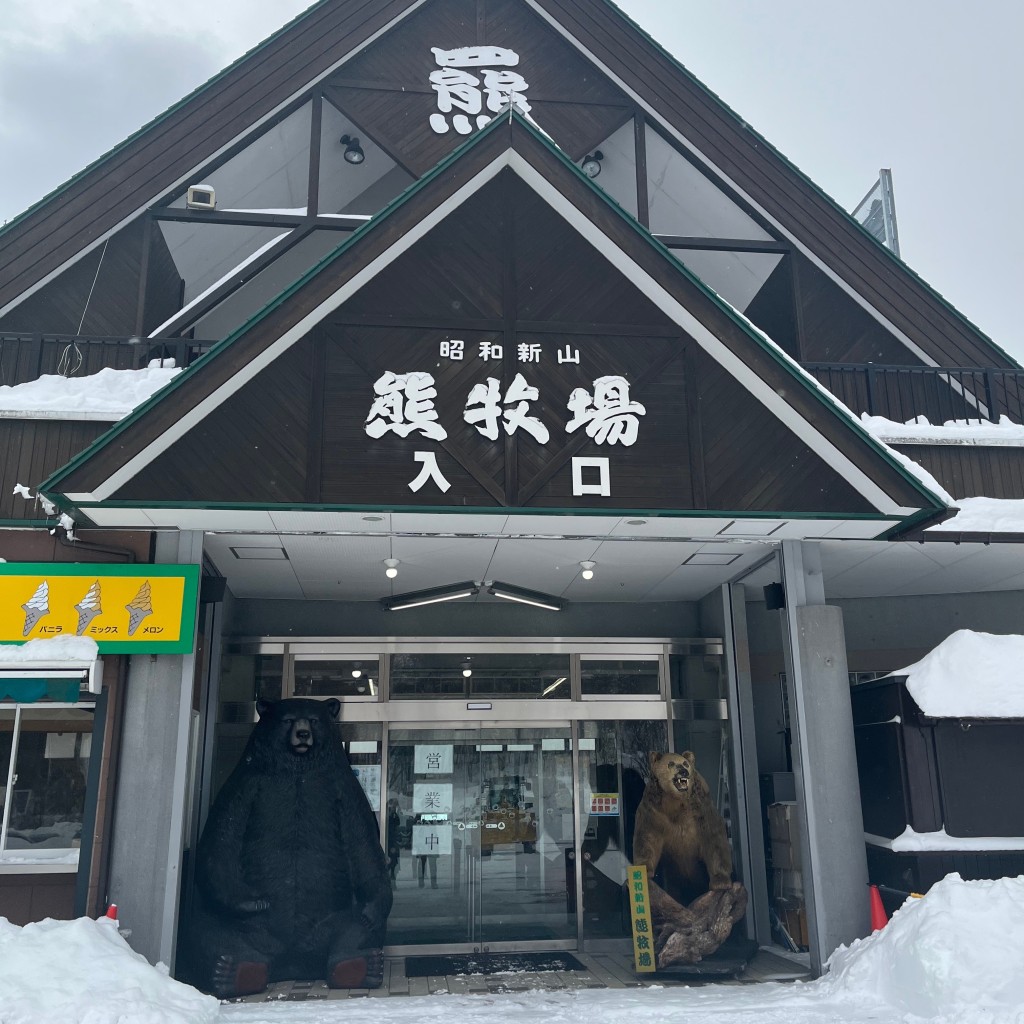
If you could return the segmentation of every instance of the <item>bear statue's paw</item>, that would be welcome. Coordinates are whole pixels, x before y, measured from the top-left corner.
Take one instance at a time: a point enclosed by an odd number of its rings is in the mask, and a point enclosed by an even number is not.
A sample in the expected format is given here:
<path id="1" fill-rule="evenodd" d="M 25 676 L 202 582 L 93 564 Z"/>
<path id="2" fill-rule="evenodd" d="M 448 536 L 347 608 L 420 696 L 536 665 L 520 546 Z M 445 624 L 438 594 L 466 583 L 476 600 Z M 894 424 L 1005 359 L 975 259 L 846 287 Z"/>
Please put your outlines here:
<path id="1" fill-rule="evenodd" d="M 381 948 L 366 951 L 363 955 L 339 961 L 329 968 L 327 981 L 330 988 L 361 988 L 374 989 L 382 986 L 384 971 L 384 956 Z"/>
<path id="2" fill-rule="evenodd" d="M 227 999 L 259 993 L 266 989 L 268 982 L 269 968 L 267 963 L 240 960 L 228 955 L 221 955 L 216 961 L 212 974 L 211 994 L 221 999 Z"/>

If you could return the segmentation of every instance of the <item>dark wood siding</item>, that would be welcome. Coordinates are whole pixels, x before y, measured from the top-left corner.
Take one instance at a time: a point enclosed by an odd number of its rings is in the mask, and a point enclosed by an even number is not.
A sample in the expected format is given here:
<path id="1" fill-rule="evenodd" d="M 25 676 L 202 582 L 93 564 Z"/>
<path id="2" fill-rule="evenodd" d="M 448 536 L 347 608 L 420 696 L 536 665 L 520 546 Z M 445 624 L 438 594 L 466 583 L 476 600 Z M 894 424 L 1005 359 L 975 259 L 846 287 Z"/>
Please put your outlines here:
<path id="1" fill-rule="evenodd" d="M 505 170 L 357 294 L 114 495 L 120 500 L 475 506 L 867 513 L 872 507 L 663 314 L 511 172 Z M 375 383 L 385 372 L 406 373 L 416 370 L 433 374 L 436 412 L 448 436 L 438 441 L 420 435 L 368 437 L 365 428 Z M 646 407 L 635 446 L 600 446 L 582 430 L 569 434 L 569 395 L 610 373 L 628 379 L 631 399 Z M 549 440 L 541 443 L 525 430 L 488 439 L 462 415 L 472 387 L 492 375 L 502 395 L 519 373 L 539 393 L 527 410 L 549 429 Z M 613 497 L 572 495 L 571 458 L 576 456 L 609 458 Z M 432 450 L 452 491 L 408 488 L 418 471 L 413 452 Z M 707 297 L 662 260 L 672 282 L 708 305 L 728 331 L 740 330 Z M 778 371 L 778 365 L 744 335 L 747 362 Z M 440 343 L 454 337 L 466 344 L 463 360 L 440 357 Z M 492 362 L 477 357 L 482 341 L 504 346 L 504 356 Z M 329 268 L 307 288 L 327 289 L 338 282 Z M 642 237 L 629 229 L 638 256 L 645 252 L 661 259 Z M 544 351 L 539 361 L 521 357 L 520 344 Z M 808 410 L 833 429 L 827 410 L 814 405 Z M 578 351 L 579 363 L 555 358 L 565 349 Z M 598 199 L 599 209 L 621 227 L 615 213 Z M 783 374 L 778 387 L 794 386 Z"/>
<path id="2" fill-rule="evenodd" d="M 1024 499 L 1024 448 L 1003 446 L 986 447 L 962 445 L 892 445 L 899 451 L 928 470 L 955 499 L 980 496 L 1008 499 Z"/>
<path id="3" fill-rule="evenodd" d="M 230 398 L 188 434 L 170 452 L 158 458 L 116 495 L 116 499 L 175 500 L 187 494 L 197 501 L 250 501 L 256 494 L 265 502 L 302 502 L 305 497 L 305 479 L 311 387 L 310 349 L 296 345 L 261 373 L 248 386 Z"/>
<path id="4" fill-rule="evenodd" d="M 42 420 L 22 420 L 1 418 L 0 423 L 0 452 L 6 453 L 0 460 L 0 519 L 27 520 L 41 520 L 47 518 L 36 503 L 13 494 L 14 485 L 21 483 L 35 492 L 38 484 L 73 458 L 109 427 L 109 423 Z"/>

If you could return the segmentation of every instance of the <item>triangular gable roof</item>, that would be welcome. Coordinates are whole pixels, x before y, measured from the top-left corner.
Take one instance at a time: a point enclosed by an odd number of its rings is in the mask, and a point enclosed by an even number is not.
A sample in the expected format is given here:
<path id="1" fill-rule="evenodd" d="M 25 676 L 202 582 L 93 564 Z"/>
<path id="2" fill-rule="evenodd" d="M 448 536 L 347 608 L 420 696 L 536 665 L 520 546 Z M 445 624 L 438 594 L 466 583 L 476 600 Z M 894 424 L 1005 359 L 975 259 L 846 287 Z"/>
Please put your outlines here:
<path id="1" fill-rule="evenodd" d="M 521 0 L 604 72 L 680 143 L 752 204 L 824 272 L 845 283 L 856 299 L 928 364 L 1016 366 L 1011 359 L 878 242 L 608 0 Z M 240 138 L 428 1 L 424 0 L 322 0 L 275 35 L 0 231 L 0 310 L 89 249 Z"/>
<path id="2" fill-rule="evenodd" d="M 587 178 L 546 138 L 517 114 L 492 122 L 232 336 L 42 485 L 47 496 L 85 508 L 103 502 L 231 394 L 276 359 L 502 170 L 508 167 L 766 407 L 832 466 L 892 524 L 942 511 L 944 505 L 911 476 L 786 355 L 706 287 Z"/>

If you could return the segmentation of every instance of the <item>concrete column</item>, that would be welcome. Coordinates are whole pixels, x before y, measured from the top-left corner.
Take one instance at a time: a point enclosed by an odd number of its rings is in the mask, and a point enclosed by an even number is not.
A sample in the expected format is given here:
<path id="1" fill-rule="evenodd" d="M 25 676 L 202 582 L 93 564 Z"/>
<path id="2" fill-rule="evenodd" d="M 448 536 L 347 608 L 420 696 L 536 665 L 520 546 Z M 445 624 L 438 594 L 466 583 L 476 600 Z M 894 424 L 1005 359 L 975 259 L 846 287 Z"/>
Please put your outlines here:
<path id="1" fill-rule="evenodd" d="M 161 960 L 173 970 L 179 899 L 188 772 L 195 655 L 140 655 L 130 657 L 126 691 L 111 851 L 109 900 L 118 904 L 122 926 L 131 930 L 129 941 L 133 948 L 154 963 Z M 163 563 L 201 563 L 203 534 L 196 532 L 158 534 L 155 561 Z"/>
<path id="2" fill-rule="evenodd" d="M 841 609 L 825 605 L 819 544 L 783 540 L 782 553 L 786 633 L 785 656 L 796 791 L 801 815 L 801 850 L 813 969 L 819 974 L 829 955 L 840 945 L 870 933 L 866 860 L 843 623 Z"/>

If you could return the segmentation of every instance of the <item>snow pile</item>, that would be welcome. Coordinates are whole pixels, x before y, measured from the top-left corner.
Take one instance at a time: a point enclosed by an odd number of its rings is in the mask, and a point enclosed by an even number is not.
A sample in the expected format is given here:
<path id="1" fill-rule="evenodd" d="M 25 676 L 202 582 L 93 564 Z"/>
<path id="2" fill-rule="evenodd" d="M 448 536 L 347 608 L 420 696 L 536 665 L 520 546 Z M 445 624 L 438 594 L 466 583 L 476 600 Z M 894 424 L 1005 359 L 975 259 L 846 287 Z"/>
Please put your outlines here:
<path id="1" fill-rule="evenodd" d="M 829 960 L 831 973 L 813 986 L 826 995 L 856 999 L 874 996 L 896 1009 L 926 1019 L 973 1020 L 1014 1019 L 1009 1015 L 1024 1006 L 1024 974 L 1021 969 L 1021 951 L 1024 947 L 1024 878 L 968 881 L 953 873 L 932 887 L 922 899 L 909 899 L 895 914 L 886 928 L 835 952 Z"/>
<path id="2" fill-rule="evenodd" d="M 187 1024 L 211 1024 L 219 1018 L 219 1002 L 171 979 L 129 948 L 112 921 L 83 918 L 71 921 L 49 920 L 19 928 L 0 917 L 0 1020 L 5 1024 Z"/>
<path id="3" fill-rule="evenodd" d="M 956 515 L 944 522 L 929 528 L 926 532 L 954 531 L 958 532 L 1003 533 L 1024 533 L 1024 499 L 1001 499 L 986 497 L 970 497 L 952 501 L 959 509 Z"/>
<path id="4" fill-rule="evenodd" d="M 925 715 L 936 717 L 1004 718 L 1024 717 L 1024 673 L 1020 670 L 1024 660 L 1024 635 L 996 635 L 964 629 L 956 631 L 918 662 L 891 674 L 907 676 L 907 689 Z"/>
<path id="5" fill-rule="evenodd" d="M 170 381 L 180 370 L 176 368 L 156 365 L 136 370 L 118 370 L 105 368 L 94 374 L 81 377 L 66 377 L 59 375 L 44 375 L 36 380 L 11 386 L 0 386 L 0 417 L 71 419 L 116 421 L 126 416 Z"/>
<path id="6" fill-rule="evenodd" d="M 60 636 L 51 638 L 34 639 L 21 644 L 0 644 L 0 663 L 25 663 L 48 664 L 63 662 L 94 662 L 98 655 L 98 646 L 95 640 L 87 637 L 67 636 Z"/>
<path id="7" fill-rule="evenodd" d="M 940 425 L 934 425 L 923 415 L 902 423 L 863 413 L 860 420 L 865 429 L 878 439 L 891 442 L 933 442 L 988 445 L 997 444 L 1024 445 L 1024 426 L 1013 422 L 1006 415 L 1001 416 L 998 424 L 987 421 L 950 420 Z"/>

